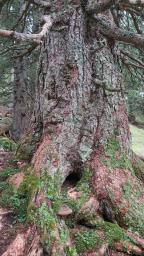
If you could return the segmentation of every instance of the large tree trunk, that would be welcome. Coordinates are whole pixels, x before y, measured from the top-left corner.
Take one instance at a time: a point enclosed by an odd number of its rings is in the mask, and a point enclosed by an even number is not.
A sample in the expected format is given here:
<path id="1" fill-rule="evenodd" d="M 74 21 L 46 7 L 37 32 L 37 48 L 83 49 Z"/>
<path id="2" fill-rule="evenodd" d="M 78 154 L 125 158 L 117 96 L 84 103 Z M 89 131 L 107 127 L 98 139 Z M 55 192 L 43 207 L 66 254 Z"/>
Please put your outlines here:
<path id="1" fill-rule="evenodd" d="M 114 54 L 114 49 L 110 48 L 108 40 L 101 36 L 95 23 L 90 22 L 81 9 L 80 8 L 71 11 L 65 21 L 61 21 L 53 26 L 49 35 L 45 39 L 42 47 L 41 62 L 41 72 L 39 77 L 40 111 L 42 113 L 43 131 L 43 138 L 47 139 L 48 147 L 50 152 L 46 152 L 46 159 L 42 159 L 41 168 L 56 171 L 58 167 L 62 176 L 63 181 L 69 173 L 74 171 L 77 172 L 75 165 L 76 161 L 79 167 L 83 168 L 81 165 L 90 160 L 95 151 L 100 145 L 104 145 L 109 138 L 115 137 L 119 142 L 124 151 L 130 152 L 130 137 L 128 125 L 127 114 L 125 108 L 125 101 L 123 91 L 124 87 L 120 70 Z M 106 81 L 107 85 L 103 86 L 102 81 Z M 50 154 L 54 152 L 51 159 Z"/>
<path id="2" fill-rule="evenodd" d="M 98 235 L 105 237 L 101 246 L 97 244 L 93 250 L 96 254 L 92 255 L 106 255 L 107 248 L 112 245 L 116 250 L 133 253 L 140 255 L 143 253 L 143 241 L 138 239 L 138 236 L 128 233 L 128 238 L 126 242 L 120 237 L 109 241 L 106 236 L 107 232 L 102 220 L 115 223 L 126 229 L 130 228 L 133 232 L 136 231 L 143 235 L 144 233 L 142 222 L 144 212 L 143 203 L 144 199 L 143 194 L 143 186 L 142 181 L 138 180 L 130 163 L 132 155 L 130 147 L 130 135 L 124 97 L 124 86 L 121 72 L 116 55 L 116 43 L 104 37 L 100 32 L 97 24 L 86 15 L 83 7 L 75 7 L 79 4 L 75 0 L 75 5 L 63 6 L 62 1 L 57 0 L 53 8 L 54 13 L 62 11 L 58 21 L 54 23 L 49 34 L 45 37 L 41 47 L 41 55 L 40 64 L 39 81 L 37 90 L 38 94 L 37 98 L 43 126 L 43 134 L 41 143 L 33 158 L 33 163 L 37 174 L 45 185 L 36 195 L 34 202 L 40 209 L 38 216 L 40 221 L 42 237 L 45 249 L 49 255 L 66 255 L 65 247 L 70 246 L 70 242 L 60 243 L 61 229 L 67 229 L 62 219 L 58 218 L 53 208 L 53 201 L 59 196 L 66 181 L 72 182 L 70 178 L 75 177 L 79 181 L 87 169 L 91 173 L 90 177 L 87 181 L 91 186 L 87 201 L 82 204 L 87 203 L 87 210 L 81 205 L 73 216 L 75 222 L 94 229 L 98 229 Z M 52 198 L 49 195 L 49 188 L 52 184 L 57 184 L 57 190 Z M 75 191 L 76 198 L 75 205 L 79 204 L 78 191 Z M 45 216 L 47 220 L 51 219 L 53 227 L 51 231 Z M 109 255 L 118 255 L 118 252 L 114 253 L 109 251 Z M 109 226 L 108 230 L 115 226 Z M 135 245 L 131 244 L 135 239 Z M 48 215 L 44 214 L 47 210 Z M 88 255 L 83 253 L 79 255 Z"/>
<path id="3" fill-rule="evenodd" d="M 65 17 L 60 17 L 59 21 L 54 24 L 49 34 L 44 40 L 41 51 L 41 71 L 39 77 L 39 89 L 38 91 L 40 100 L 39 105 L 42 116 L 43 130 L 43 136 L 41 145 L 34 157 L 33 161 L 35 168 L 38 173 L 46 169 L 47 175 L 54 176 L 57 172 L 59 175 L 59 190 L 67 177 L 72 173 L 80 177 L 84 172 L 87 167 L 92 173 L 92 190 L 96 199 L 99 203 L 98 210 L 105 220 L 112 222 L 117 222 L 123 227 L 132 226 L 131 229 L 143 232 L 140 222 L 135 224 L 138 215 L 141 220 L 142 206 L 138 209 L 136 214 L 134 210 L 135 206 L 132 205 L 133 199 L 137 200 L 134 193 L 129 199 L 124 193 L 126 185 L 131 187 L 129 193 L 132 193 L 132 187 L 134 183 L 138 187 L 138 180 L 130 170 L 129 160 L 131 156 L 130 143 L 130 135 L 123 91 L 124 87 L 121 73 L 116 55 L 116 43 L 102 36 L 96 23 L 86 16 L 83 8 L 74 8 L 71 5 L 71 9 Z M 96 221 L 81 214 L 77 213 L 77 218 L 82 220 L 90 225 L 95 225 Z M 49 254 L 55 255 L 56 251 L 60 250 L 58 242 L 55 250 Z M 58 9 L 62 8 L 62 3 L 56 3 Z M 58 233 L 58 226 L 54 232 Z M 61 255 L 65 254 L 62 250 Z M 138 201 L 141 202 L 141 196 Z M 46 250 L 49 251 L 50 247 Z"/>

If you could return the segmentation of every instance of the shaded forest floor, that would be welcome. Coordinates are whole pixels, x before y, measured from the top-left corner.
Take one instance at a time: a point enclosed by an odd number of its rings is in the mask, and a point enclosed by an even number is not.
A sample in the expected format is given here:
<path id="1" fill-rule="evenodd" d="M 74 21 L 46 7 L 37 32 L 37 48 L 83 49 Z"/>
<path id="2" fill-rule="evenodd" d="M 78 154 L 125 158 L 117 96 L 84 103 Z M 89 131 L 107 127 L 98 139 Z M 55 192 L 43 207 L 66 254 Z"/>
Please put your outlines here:
<path id="1" fill-rule="evenodd" d="M 0 194 L 1 192 L 0 201 L 0 255 L 3 255 L 5 251 L 6 251 L 8 247 L 15 238 L 18 232 L 19 233 L 23 227 L 21 223 L 17 222 L 16 217 L 12 209 L 4 207 L 9 203 L 8 201 L 12 200 L 11 196 L 13 195 L 12 191 L 10 187 L 9 186 L 10 190 L 9 196 L 8 193 L 4 194 L 3 191 L 7 191 L 9 185 L 8 184 L 9 177 L 17 170 L 9 164 L 9 161 L 13 152 L 9 151 L 10 144 L 8 144 L 8 141 L 6 137 L 4 140 L 4 137 L 0 137 L 0 165 Z"/>

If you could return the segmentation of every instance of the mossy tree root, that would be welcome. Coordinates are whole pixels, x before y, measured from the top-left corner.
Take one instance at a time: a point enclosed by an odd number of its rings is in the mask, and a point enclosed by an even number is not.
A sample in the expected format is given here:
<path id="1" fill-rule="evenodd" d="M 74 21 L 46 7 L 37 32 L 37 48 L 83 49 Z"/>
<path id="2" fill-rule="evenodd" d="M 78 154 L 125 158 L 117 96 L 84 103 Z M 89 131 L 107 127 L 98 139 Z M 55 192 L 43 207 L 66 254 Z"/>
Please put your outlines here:
<path id="1" fill-rule="evenodd" d="M 125 156 L 119 154 L 119 146 L 113 142 L 109 149 L 102 154 L 100 151 L 93 156 L 90 163 L 86 163 L 88 167 L 84 169 L 83 173 L 80 179 L 72 190 L 73 198 L 69 190 L 64 192 L 61 183 L 59 171 L 52 175 L 48 175 L 45 171 L 35 180 L 27 179 L 28 185 L 24 179 L 24 182 L 21 186 L 26 193 L 30 192 L 27 212 L 28 214 L 27 219 L 35 226 L 40 234 L 40 240 L 44 249 L 48 255 L 55 256 L 75 256 L 92 250 L 99 255 L 104 255 L 108 248 L 113 247 L 116 251 L 127 252 L 130 254 L 140 255 L 144 255 L 144 240 L 141 238 L 144 234 L 143 220 L 144 212 L 144 198 L 143 179 L 138 178 L 135 172 L 134 166 L 130 162 Z M 67 204 L 72 210 L 72 214 L 67 218 L 58 215 L 58 211 L 62 204 Z M 34 243 L 31 244 L 32 248 Z M 92 249 L 92 243 L 94 246 Z"/>

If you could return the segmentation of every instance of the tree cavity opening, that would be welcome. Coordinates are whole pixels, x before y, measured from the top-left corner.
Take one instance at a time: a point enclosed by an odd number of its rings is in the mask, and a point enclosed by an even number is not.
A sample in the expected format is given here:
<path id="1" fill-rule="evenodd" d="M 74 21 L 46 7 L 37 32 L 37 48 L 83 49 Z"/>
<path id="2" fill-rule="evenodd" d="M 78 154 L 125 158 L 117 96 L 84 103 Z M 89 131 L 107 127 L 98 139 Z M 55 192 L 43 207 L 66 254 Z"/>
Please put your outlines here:
<path id="1" fill-rule="evenodd" d="M 79 173 L 73 172 L 69 174 L 65 180 L 62 187 L 65 187 L 63 188 L 68 187 L 75 187 L 80 180 L 81 178 L 81 174 Z"/>

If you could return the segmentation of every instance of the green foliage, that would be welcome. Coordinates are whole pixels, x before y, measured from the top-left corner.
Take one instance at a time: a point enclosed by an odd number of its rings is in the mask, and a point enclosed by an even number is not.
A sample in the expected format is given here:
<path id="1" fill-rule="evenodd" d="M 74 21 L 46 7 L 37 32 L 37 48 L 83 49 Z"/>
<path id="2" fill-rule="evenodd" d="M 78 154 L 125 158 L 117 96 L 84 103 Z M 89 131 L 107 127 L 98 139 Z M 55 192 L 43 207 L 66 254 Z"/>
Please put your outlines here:
<path id="1" fill-rule="evenodd" d="M 116 169 L 114 168 L 130 169 L 132 172 L 132 166 L 130 161 L 125 153 L 121 153 L 120 147 L 118 142 L 114 139 L 109 139 L 105 147 L 105 158 L 102 158 L 102 161 L 104 165 L 108 166 L 109 170 Z"/>
<path id="2" fill-rule="evenodd" d="M 66 225 L 70 228 L 74 228 L 76 224 L 76 222 L 75 213 L 65 219 L 65 221 Z M 74 212 L 75 208 L 74 203 L 73 206 L 70 207 L 73 209 Z M 72 204 L 68 204 L 69 206 Z"/>
<path id="3" fill-rule="evenodd" d="M 41 207 L 38 209 L 39 223 L 40 226 L 42 230 L 45 229 L 50 232 L 55 228 L 56 224 L 56 216 L 54 216 L 54 213 L 52 209 L 51 208 L 49 209 L 47 205 L 45 204 L 47 203 L 43 203 Z"/>
<path id="4" fill-rule="evenodd" d="M 4 183 L 1 183 L 2 189 L 2 191 L 0 199 L 0 205 L 7 208 L 11 208 L 14 212 L 16 214 L 16 218 L 21 222 L 25 221 L 27 217 L 27 211 L 29 203 L 34 192 L 38 186 L 38 178 L 33 174 L 30 175 L 25 177 L 23 182 L 18 189 L 17 189 L 10 185 L 6 183 L 6 187 Z M 12 175 L 12 171 L 11 173 L 8 172 L 9 175 Z M 7 178 L 7 173 L 6 176 Z"/>
<path id="5" fill-rule="evenodd" d="M 138 171 L 132 168 L 131 163 L 128 161 L 130 160 L 124 161 L 123 155 L 121 156 L 120 160 L 123 160 L 123 162 L 122 164 L 118 162 L 119 163 L 113 164 L 113 160 L 111 160 L 112 156 L 111 154 L 109 161 L 111 161 L 110 162 L 108 166 L 110 169 L 111 165 L 113 169 L 114 168 L 119 167 L 129 169 L 132 171 L 132 175 L 134 176 L 135 181 L 134 185 L 131 180 L 131 183 L 127 182 L 123 185 L 122 198 L 125 198 L 127 202 L 128 200 L 129 206 L 128 210 L 123 220 L 125 224 L 129 229 L 142 235 L 144 235 L 143 219 L 144 213 L 144 207 L 142 198 L 141 194 L 142 196 L 143 191 L 140 190 L 139 181 L 140 180 L 136 179 L 135 172 L 139 178 L 141 174 L 137 174 Z M 118 207 L 117 205 L 115 211 L 119 211 L 121 208 L 125 208 L 127 206 L 125 205 L 119 205 Z M 115 156 L 114 154 L 114 158 L 115 160 Z"/>
<path id="6" fill-rule="evenodd" d="M 8 188 L 9 184 L 7 182 L 3 181 L 1 182 L 0 183 L 0 192 L 4 191 L 3 190 Z"/>
<path id="7" fill-rule="evenodd" d="M 111 246 L 114 241 L 119 241 L 128 240 L 129 238 L 124 231 L 119 225 L 112 223 L 104 221 L 100 221 L 102 222 L 97 222 L 96 225 L 96 229 L 101 230 L 105 231 L 104 232 L 104 236 L 107 241 Z"/>
<path id="8" fill-rule="evenodd" d="M 53 208 L 49 208 L 47 204 L 44 202 L 41 206 L 41 207 L 37 209 L 37 211 L 35 215 L 35 222 L 43 232 L 43 236 L 42 240 L 45 248 L 46 246 L 47 250 L 49 250 L 53 243 L 56 242 L 56 241 L 58 237 L 58 232 L 60 235 L 60 239 L 58 242 L 60 246 L 61 244 L 64 248 L 65 252 L 67 256 L 76 256 L 77 254 L 76 250 L 74 247 L 70 247 L 66 246 L 66 241 L 68 241 L 69 237 L 69 233 L 67 228 L 65 225 L 64 227 L 62 223 L 59 223 L 57 216 L 54 211 Z M 60 254 L 55 254 L 58 255 Z"/>
<path id="9" fill-rule="evenodd" d="M 16 220 L 17 218 L 19 222 L 21 222 L 25 221 L 26 217 L 27 202 L 25 198 L 20 198 L 18 193 L 17 190 L 10 185 L 1 193 L 0 204 L 3 208 L 4 207 L 12 209 L 16 215 Z"/>
<path id="10" fill-rule="evenodd" d="M 12 207 L 11 200 L 11 196 L 12 198 L 15 192 L 14 189 L 10 184 L 7 188 L 5 188 L 1 194 L 0 201 L 0 205 L 2 205 L 4 207 L 10 207 L 11 208 Z"/>
<path id="11" fill-rule="evenodd" d="M 12 140 L 6 137 L 0 137 L 0 148 L 4 149 L 6 151 L 15 151 L 17 146 L 15 142 Z"/>
<path id="12" fill-rule="evenodd" d="M 47 186 L 47 194 L 48 198 L 52 200 L 56 200 L 59 195 L 60 191 L 59 187 L 60 185 L 60 176 L 58 170 L 53 176 L 47 175 L 46 172 L 42 179 L 42 183 L 41 183 L 42 185 L 45 184 L 44 186 Z"/>
<path id="13" fill-rule="evenodd" d="M 37 189 L 39 184 L 39 180 L 38 177 L 33 174 L 28 174 L 30 175 L 26 175 L 23 182 L 18 189 L 18 193 L 20 197 L 26 196 L 25 197 L 28 199 L 26 200 L 30 200 L 32 196 Z"/>
<path id="14" fill-rule="evenodd" d="M 136 232 L 143 236 L 144 234 L 143 218 L 144 214 L 144 206 L 143 201 L 139 200 L 143 191 L 140 190 L 139 186 L 139 182 L 136 184 L 132 184 L 128 182 L 123 185 L 123 196 L 129 203 L 129 208 L 127 213 L 126 213 L 124 221 L 125 223 L 131 231 Z M 123 205 L 122 205 L 118 207 L 123 207 Z"/>
<path id="15" fill-rule="evenodd" d="M 61 182 L 60 181 L 60 177 L 59 170 L 57 170 L 57 172 L 52 176 L 49 175 L 44 171 L 41 178 L 40 186 L 46 193 L 47 198 L 52 201 L 52 207 L 55 212 L 57 212 L 59 208 L 63 201 L 63 197 L 64 196 L 60 195 L 60 186 Z"/>
<path id="16" fill-rule="evenodd" d="M 30 202 L 29 203 L 27 209 L 27 222 L 29 223 L 33 223 L 37 225 L 37 207 L 32 201 Z"/>
<path id="17" fill-rule="evenodd" d="M 44 201 L 40 207 L 36 209 L 35 206 L 31 202 L 28 208 L 28 220 L 35 223 L 42 231 L 43 229 L 43 240 L 44 246 L 49 247 L 51 243 L 55 241 L 56 237 L 56 229 L 58 222 L 57 217 L 55 212 L 57 211 L 61 203 L 58 188 L 58 173 L 57 173 L 53 176 L 47 175 L 48 174 L 44 171 L 43 171 L 41 179 L 38 185 L 40 190 L 44 192 L 46 199 L 47 197 L 46 201 L 51 201 L 52 203 L 52 207 L 48 207 L 47 203 L 45 202 Z"/>
<path id="18" fill-rule="evenodd" d="M 29 214 L 28 219 L 34 222 L 39 225 L 42 229 L 51 230 L 56 224 L 56 218 L 55 214 L 58 210 L 60 206 L 62 203 L 62 197 L 60 197 L 59 191 L 58 186 L 59 188 L 59 176 L 58 172 L 53 176 L 48 175 L 46 172 L 47 171 L 43 171 L 41 178 L 40 182 L 36 179 L 33 183 L 30 183 L 34 185 L 34 188 L 38 186 L 40 190 L 44 192 L 46 198 L 52 202 L 52 208 L 49 209 L 45 202 L 43 203 L 39 209 L 35 209 L 35 206 L 31 203 L 28 208 Z M 23 188 L 25 183 L 26 182 L 23 182 Z M 28 194 L 30 194 L 31 196 L 31 194 L 30 190 Z M 22 191 L 24 190 L 21 187 Z M 29 175 L 28 178 L 30 179 Z M 32 190 L 33 192 L 33 187 Z"/>
<path id="19" fill-rule="evenodd" d="M 0 181 L 4 181 L 5 180 L 16 173 L 20 171 L 18 168 L 8 167 L 1 172 L 0 173 Z"/>
<path id="20" fill-rule="evenodd" d="M 62 228 L 60 234 L 61 242 L 64 243 L 65 243 L 65 240 L 66 242 L 69 236 L 69 233 L 67 229 Z"/>
<path id="21" fill-rule="evenodd" d="M 138 121 L 137 118 L 137 116 L 143 116 L 144 114 L 144 97 L 140 95 L 140 91 L 138 90 L 129 90 L 127 97 L 128 97 L 128 110 L 129 114 L 134 115 L 136 117 L 136 121 Z"/>
<path id="22" fill-rule="evenodd" d="M 112 139 L 112 138 L 108 140 L 106 145 L 105 148 L 106 154 L 111 157 L 118 151 L 120 150 L 119 142 L 114 139 Z"/>
<path id="23" fill-rule="evenodd" d="M 1 54 L 0 63 L 0 72 L 1 76 L 0 77 L 0 104 L 10 105 L 13 101 L 13 84 L 15 85 L 14 81 L 13 83 L 12 69 L 14 66 L 14 57 L 18 55 L 18 52 L 25 55 L 26 51 L 32 48 L 28 42 L 24 44 L 19 42 L 18 45 L 13 42 L 13 40 L 8 40 L 0 37 L 0 56 Z M 13 29 L 19 31 L 24 30 L 28 32 L 32 32 L 31 30 L 33 26 L 32 26 L 34 19 L 39 24 L 40 20 L 39 16 L 40 12 L 38 8 L 33 8 L 29 10 L 26 8 L 27 11 L 25 13 L 23 19 L 19 19 L 19 14 L 21 11 L 22 5 L 20 0 L 6 1 L 4 6 L 1 11 L 1 15 L 0 24 L 1 28 L 9 29 Z M 33 99 L 33 95 L 35 86 L 37 68 L 36 68 L 38 60 L 38 54 L 39 50 L 35 49 L 34 51 L 30 51 L 30 54 L 28 58 L 24 58 L 24 65 L 26 74 L 25 79 L 25 84 L 30 83 L 26 86 L 27 94 L 30 94 L 29 102 L 25 102 L 28 106 Z M 36 28 L 34 25 L 34 31 Z M 17 23 L 18 19 L 20 21 Z M 22 62 L 22 57 L 21 60 Z"/>
<path id="24" fill-rule="evenodd" d="M 36 223 L 42 231 L 43 235 L 42 239 L 44 247 L 46 247 L 48 251 L 49 249 L 56 240 L 57 238 L 58 233 L 57 229 L 58 225 L 58 221 L 57 217 L 54 212 L 53 209 L 48 207 L 45 202 L 44 202 L 38 210 L 35 219 Z"/>
<path id="25" fill-rule="evenodd" d="M 94 230 L 86 231 L 81 232 L 77 234 L 76 235 L 75 239 L 77 252 L 80 253 L 95 249 L 95 248 L 100 246 L 104 241 L 110 245 L 111 247 L 113 244 L 113 242 L 124 241 L 130 241 L 130 239 L 123 229 L 116 224 L 107 222 L 105 221 L 100 221 L 95 224 L 95 228 Z"/>
<path id="26" fill-rule="evenodd" d="M 77 234 L 75 238 L 76 248 L 77 252 L 79 253 L 86 252 L 86 251 L 94 249 L 100 242 L 100 238 L 96 231 L 91 230 L 89 231 L 84 231 Z"/>
<path id="27" fill-rule="evenodd" d="M 72 208 L 74 212 L 77 212 L 88 199 L 91 193 L 91 181 L 92 173 L 90 169 L 86 168 L 85 168 L 81 178 L 79 182 L 77 183 L 76 187 L 76 191 L 80 192 L 81 194 L 80 198 L 77 199 L 77 202 L 74 201 L 76 200 L 72 200 L 68 199 L 67 201 L 65 200 L 66 203 Z"/>
<path id="28" fill-rule="evenodd" d="M 91 191 L 90 184 L 92 176 L 92 173 L 90 169 L 89 168 L 85 168 L 81 178 L 79 182 L 77 183 L 76 188 L 78 191 L 82 191 L 87 194 L 89 194 Z"/>
<path id="29" fill-rule="evenodd" d="M 7 179 L 11 176 L 18 172 L 19 172 L 19 170 L 18 168 L 8 167 L 7 168 L 3 170 L 0 174 L 0 193 L 1 191 L 0 200 L 0 205 L 4 207 L 13 209 L 16 214 L 17 211 L 18 219 L 19 217 L 21 221 L 23 217 L 23 213 L 24 207 L 23 202 L 20 202 L 18 195 L 17 190 L 5 181 Z M 21 205 L 21 209 L 20 207 Z"/>
<path id="30" fill-rule="evenodd" d="M 130 183 L 128 182 L 124 185 L 123 186 L 123 192 L 126 199 L 129 199 L 130 194 L 132 191 L 131 190 L 132 188 Z"/>
<path id="31" fill-rule="evenodd" d="M 76 249 L 77 248 L 71 247 L 66 247 L 65 250 L 66 256 L 77 256 L 78 255 Z"/>

